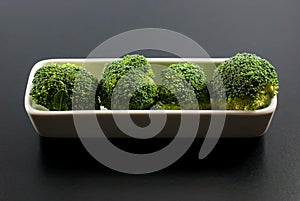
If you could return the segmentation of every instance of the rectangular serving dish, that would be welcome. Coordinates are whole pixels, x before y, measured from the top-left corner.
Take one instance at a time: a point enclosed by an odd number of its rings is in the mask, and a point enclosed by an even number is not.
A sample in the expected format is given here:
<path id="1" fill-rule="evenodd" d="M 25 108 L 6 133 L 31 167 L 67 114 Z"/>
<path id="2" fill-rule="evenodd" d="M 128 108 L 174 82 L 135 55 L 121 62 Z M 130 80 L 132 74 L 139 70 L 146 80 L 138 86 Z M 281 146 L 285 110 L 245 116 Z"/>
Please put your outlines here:
<path id="1" fill-rule="evenodd" d="M 79 111 L 43 111 L 34 109 L 30 103 L 30 91 L 32 86 L 32 82 L 35 72 L 42 66 L 52 63 L 71 63 L 81 65 L 99 78 L 103 69 L 104 64 L 113 60 L 112 58 L 102 58 L 98 59 L 49 59 L 40 61 L 34 65 L 30 73 L 24 99 L 25 108 L 32 123 L 37 133 L 44 137 L 59 138 L 76 138 L 78 137 L 74 123 L 73 115 L 86 116 L 96 116 L 98 121 L 104 128 L 106 136 L 110 138 L 117 138 L 128 137 L 119 130 L 114 122 L 113 115 L 120 115 L 129 114 L 137 125 L 144 125 L 149 119 L 150 110 L 135 110 L 119 111 L 101 110 L 97 111 L 93 110 Z M 190 117 L 200 117 L 199 126 L 197 137 L 202 138 L 206 136 L 208 129 L 211 124 L 212 115 L 216 117 L 226 116 L 222 131 L 221 137 L 226 138 L 238 138 L 257 137 L 265 134 L 268 129 L 277 106 L 277 97 L 275 96 L 272 100 L 270 105 L 266 108 L 254 111 L 213 110 L 174 110 L 154 111 L 154 116 L 167 115 L 166 125 L 156 137 L 159 138 L 167 138 L 174 137 L 177 131 L 181 116 L 186 114 Z M 166 66 L 172 63 L 177 63 L 189 61 L 198 64 L 203 67 L 209 78 L 213 71 L 214 67 L 223 62 L 226 58 L 149 58 L 148 60 L 152 66 L 157 66 L 156 69 L 162 66 Z M 193 136 L 187 129 L 185 137 L 189 137 Z"/>

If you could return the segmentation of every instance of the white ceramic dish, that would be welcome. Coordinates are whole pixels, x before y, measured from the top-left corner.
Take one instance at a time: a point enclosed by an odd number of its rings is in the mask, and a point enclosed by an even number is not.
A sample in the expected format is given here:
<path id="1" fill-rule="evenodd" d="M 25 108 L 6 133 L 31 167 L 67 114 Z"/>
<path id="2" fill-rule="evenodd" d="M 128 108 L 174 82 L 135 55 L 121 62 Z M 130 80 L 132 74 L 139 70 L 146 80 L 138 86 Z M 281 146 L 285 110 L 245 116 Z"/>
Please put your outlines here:
<path id="1" fill-rule="evenodd" d="M 34 109 L 30 104 L 29 97 L 30 90 L 32 86 L 32 82 L 35 72 L 44 65 L 52 63 L 73 63 L 79 65 L 84 64 L 87 69 L 98 77 L 100 77 L 104 64 L 114 59 L 104 58 L 101 59 L 51 59 L 40 61 L 34 65 L 30 73 L 24 99 L 25 108 L 32 123 L 35 129 L 41 136 L 57 138 L 77 138 L 77 134 L 73 119 L 73 114 L 80 115 L 96 116 L 101 125 L 109 127 L 110 128 L 104 128 L 106 136 L 111 138 L 118 137 L 128 137 L 119 131 L 114 124 L 112 116 L 112 111 L 108 110 L 90 111 L 42 111 Z M 277 97 L 275 96 L 268 107 L 260 110 L 253 111 L 209 110 L 176 110 L 156 111 L 155 115 L 167 114 L 166 126 L 157 137 L 165 138 L 172 137 L 176 134 L 177 125 L 180 120 L 181 115 L 187 115 L 196 117 L 200 117 L 199 129 L 197 135 L 199 138 L 205 137 L 209 126 L 212 115 L 219 116 L 226 116 L 225 122 L 221 137 L 232 137 L 236 138 L 253 137 L 257 137 L 263 135 L 268 129 L 275 111 L 277 104 Z M 187 59 L 171 58 L 150 58 L 149 61 L 152 65 L 167 65 L 171 63 L 175 63 L 182 62 L 187 60 L 191 62 L 196 63 L 204 67 L 213 69 L 213 66 L 219 64 L 225 60 L 225 58 L 216 58 L 212 59 L 200 58 Z M 114 114 L 121 115 L 125 112 L 130 114 L 138 125 L 148 121 L 149 114 L 149 110 L 132 110 L 128 111 L 114 111 Z M 186 137 L 189 137 L 189 131 L 186 129 Z M 209 74 L 212 70 L 204 69 Z"/>

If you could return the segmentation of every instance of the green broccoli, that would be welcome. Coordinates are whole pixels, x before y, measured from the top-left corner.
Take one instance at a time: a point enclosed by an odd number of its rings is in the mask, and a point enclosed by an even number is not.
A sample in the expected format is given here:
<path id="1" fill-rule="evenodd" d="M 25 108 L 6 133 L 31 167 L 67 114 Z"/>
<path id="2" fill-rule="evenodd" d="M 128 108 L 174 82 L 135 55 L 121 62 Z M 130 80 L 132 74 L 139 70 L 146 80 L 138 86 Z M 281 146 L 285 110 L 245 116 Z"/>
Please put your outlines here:
<path id="1" fill-rule="evenodd" d="M 154 78 L 154 74 L 149 63 L 144 56 L 140 55 L 127 55 L 120 60 L 113 61 L 105 65 L 102 76 L 101 80 L 99 82 L 98 93 L 100 98 L 101 104 L 108 109 L 128 109 L 128 105 L 130 109 L 150 109 L 153 104 L 154 106 L 157 93 L 157 87 L 152 78 Z M 114 95 L 114 91 L 118 83 L 122 78 L 122 84 L 120 84 L 118 90 Z M 130 95 L 131 97 L 129 104 L 127 100 Z M 136 91 L 131 91 L 134 87 Z M 138 89 L 137 86 L 141 86 Z M 124 91 L 119 91 L 122 89 Z"/>
<path id="2" fill-rule="evenodd" d="M 278 80 L 277 75 L 273 66 L 267 61 L 259 57 L 254 54 L 246 53 L 240 53 L 230 58 L 216 68 L 212 80 L 212 87 L 214 92 L 213 99 L 224 98 L 219 92 L 225 89 L 226 99 L 226 109 L 233 110 L 255 110 L 260 109 L 266 107 L 270 104 L 271 100 L 278 92 Z M 222 79 L 216 79 L 218 75 Z"/>
<path id="3" fill-rule="evenodd" d="M 80 67 L 73 64 L 59 64 L 51 63 L 53 64 L 46 65 L 37 70 L 34 76 L 32 84 L 33 85 L 30 94 L 31 98 L 34 103 L 42 106 L 52 111 L 80 110 L 87 109 L 95 109 L 99 104 L 96 98 L 95 94 L 98 82 L 97 78 L 85 69 Z"/>
<path id="4" fill-rule="evenodd" d="M 105 65 L 102 75 L 102 79 L 104 79 L 108 78 L 113 75 L 118 77 L 119 78 L 121 77 L 128 72 L 135 69 L 138 69 L 144 72 L 147 76 L 154 77 L 154 75 L 150 65 L 146 58 L 144 56 L 135 54 L 137 55 L 128 55 L 124 56 L 121 60 L 116 60 L 106 64 Z"/>
<path id="5" fill-rule="evenodd" d="M 207 86 L 206 85 L 206 76 L 202 68 L 196 64 L 190 63 L 180 63 L 176 64 L 172 64 L 167 68 L 161 71 L 161 78 L 162 86 L 159 87 L 159 100 L 157 105 L 163 109 L 210 109 L 210 98 Z M 175 97 L 179 98 L 182 105 L 180 105 L 179 100 Z"/>
<path id="6" fill-rule="evenodd" d="M 144 72 L 136 69 L 131 72 L 122 76 L 122 77 L 119 81 L 114 89 L 111 102 L 111 109 L 124 109 L 137 110 L 150 109 L 154 104 L 156 100 L 157 94 L 157 86 L 151 77 L 147 76 Z"/>

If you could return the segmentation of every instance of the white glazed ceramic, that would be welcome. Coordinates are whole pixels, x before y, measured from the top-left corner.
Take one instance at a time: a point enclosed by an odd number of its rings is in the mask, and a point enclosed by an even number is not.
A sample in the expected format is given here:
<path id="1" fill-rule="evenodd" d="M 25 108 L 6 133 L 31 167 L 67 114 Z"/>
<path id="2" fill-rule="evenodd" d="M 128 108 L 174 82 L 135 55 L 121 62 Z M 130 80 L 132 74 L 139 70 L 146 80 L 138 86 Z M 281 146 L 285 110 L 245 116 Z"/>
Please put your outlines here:
<path id="1" fill-rule="evenodd" d="M 101 59 L 51 59 L 40 61 L 34 65 L 30 73 L 25 94 L 24 104 L 29 117 L 35 129 L 41 136 L 57 138 L 74 138 L 78 137 L 73 120 L 73 114 L 80 115 L 95 115 L 102 126 L 107 127 L 105 133 L 107 137 L 129 137 L 120 132 L 117 128 L 112 117 L 112 111 L 108 110 L 90 111 L 42 111 L 34 109 L 30 104 L 29 97 L 30 90 L 32 86 L 32 82 L 35 72 L 44 65 L 52 63 L 72 63 L 83 66 L 98 77 L 100 77 L 104 64 L 114 59 L 103 58 Z M 277 104 L 277 97 L 275 96 L 272 100 L 271 104 L 266 108 L 254 111 L 212 110 L 174 110 L 156 111 L 155 115 L 167 114 L 167 119 L 166 126 L 157 137 L 165 138 L 170 137 L 174 137 L 181 115 L 191 115 L 200 116 L 199 130 L 197 136 L 201 138 L 205 137 L 210 124 L 211 114 L 223 116 L 226 115 L 225 123 L 221 137 L 231 137 L 235 138 L 256 137 L 263 135 L 267 131 L 275 111 Z M 211 68 L 211 70 L 205 69 L 208 74 L 212 72 L 214 65 L 218 65 L 226 59 L 224 58 L 215 58 L 211 59 L 205 58 L 179 59 L 181 58 L 149 58 L 148 61 L 153 65 L 170 65 L 168 64 L 187 61 L 195 63 L 207 68 Z M 128 112 L 138 125 L 148 120 L 150 110 L 135 110 L 121 111 L 114 111 L 114 114 L 121 115 Z M 189 137 L 189 132 L 187 129 L 185 137 Z"/>

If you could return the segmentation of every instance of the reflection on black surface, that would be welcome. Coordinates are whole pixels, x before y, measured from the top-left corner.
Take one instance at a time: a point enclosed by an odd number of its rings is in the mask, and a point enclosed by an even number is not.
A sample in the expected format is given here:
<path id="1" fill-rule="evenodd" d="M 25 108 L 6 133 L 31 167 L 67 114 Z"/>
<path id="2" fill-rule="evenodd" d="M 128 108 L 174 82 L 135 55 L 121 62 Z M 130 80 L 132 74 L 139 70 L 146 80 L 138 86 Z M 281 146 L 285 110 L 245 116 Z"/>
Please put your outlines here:
<path id="1" fill-rule="evenodd" d="M 154 174 L 162 174 L 174 172 L 180 172 L 184 174 L 195 173 L 200 174 L 215 171 L 220 173 L 228 171 L 232 171 L 237 168 L 246 168 L 253 165 L 257 168 L 263 168 L 264 150 L 264 137 L 258 137 L 260 138 L 240 139 L 220 139 L 217 145 L 210 155 L 203 160 L 199 160 L 198 157 L 199 152 L 203 139 L 196 139 L 186 154 L 179 160 L 169 167 L 164 170 L 160 171 Z M 40 164 L 44 171 L 48 171 L 75 172 L 79 174 L 87 171 L 102 174 L 115 174 L 116 172 L 105 167 L 99 163 L 87 152 L 78 139 L 54 139 L 44 138 L 40 137 Z M 133 141 L 129 139 L 114 139 L 113 143 L 118 146 L 133 152 L 138 152 L 138 150 L 155 150 L 170 141 L 169 139 L 157 139 L 147 140 L 147 142 L 137 141 Z"/>

